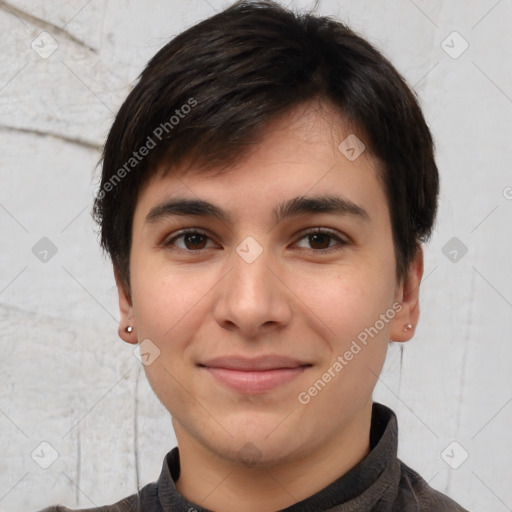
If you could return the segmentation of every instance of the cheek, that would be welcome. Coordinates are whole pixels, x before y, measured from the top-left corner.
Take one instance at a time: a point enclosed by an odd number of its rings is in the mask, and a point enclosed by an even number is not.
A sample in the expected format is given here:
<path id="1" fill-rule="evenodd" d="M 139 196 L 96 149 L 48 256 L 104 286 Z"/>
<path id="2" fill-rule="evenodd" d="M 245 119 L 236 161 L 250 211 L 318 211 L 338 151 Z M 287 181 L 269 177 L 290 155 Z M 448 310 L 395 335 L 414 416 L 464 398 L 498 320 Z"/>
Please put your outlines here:
<path id="1" fill-rule="evenodd" d="M 325 339 L 328 345 L 328 350 L 318 370 L 309 383 L 309 388 L 302 390 L 307 393 L 309 389 L 314 393 L 321 389 L 314 401 L 313 409 L 318 413 L 318 418 L 323 418 L 335 403 L 337 410 L 351 411 L 367 401 L 371 395 L 383 366 L 387 352 L 391 322 L 394 317 L 392 306 L 394 281 L 383 277 L 379 272 L 378 277 L 370 272 L 357 273 L 352 269 L 349 274 L 338 273 L 325 280 L 325 286 L 315 286 L 312 282 L 302 288 L 308 291 L 307 303 L 329 329 Z"/>
<path id="2" fill-rule="evenodd" d="M 134 315 L 137 323 L 137 333 L 140 341 L 149 339 L 158 347 L 159 355 L 152 363 L 144 366 L 146 377 L 155 394 L 167 409 L 174 411 L 188 410 L 196 406 L 189 394 L 182 391 L 190 385 L 190 378 L 184 356 L 188 346 L 194 338 L 200 318 L 205 315 L 204 304 L 200 299 L 206 295 L 211 285 L 201 272 L 186 272 L 171 265 L 167 262 L 142 255 L 133 258 L 132 286 Z"/>
<path id="3" fill-rule="evenodd" d="M 393 273 L 384 274 L 375 264 L 375 270 L 367 265 L 361 268 L 350 266 L 328 271 L 324 269 L 315 273 L 309 272 L 301 274 L 294 274 L 292 282 L 302 303 L 306 305 L 314 315 L 308 315 L 313 319 L 320 319 L 326 328 L 327 335 L 332 341 L 330 346 L 342 348 L 351 340 L 357 337 L 360 332 L 369 327 L 374 325 L 382 313 L 385 313 L 392 304 L 394 289 Z M 388 323 L 385 328 L 380 330 L 387 331 Z"/>
<path id="4" fill-rule="evenodd" d="M 205 301 L 201 300 L 215 284 L 215 276 L 210 273 L 202 272 L 198 269 L 187 269 L 174 266 L 164 260 L 164 256 L 157 261 L 154 257 L 141 255 L 133 258 L 132 283 L 134 316 L 137 322 L 137 330 L 139 337 L 152 339 L 163 351 L 181 347 L 180 339 L 187 340 L 187 332 L 193 332 L 194 326 L 204 307 Z M 170 339 L 174 340 L 172 344 L 166 342 Z"/>

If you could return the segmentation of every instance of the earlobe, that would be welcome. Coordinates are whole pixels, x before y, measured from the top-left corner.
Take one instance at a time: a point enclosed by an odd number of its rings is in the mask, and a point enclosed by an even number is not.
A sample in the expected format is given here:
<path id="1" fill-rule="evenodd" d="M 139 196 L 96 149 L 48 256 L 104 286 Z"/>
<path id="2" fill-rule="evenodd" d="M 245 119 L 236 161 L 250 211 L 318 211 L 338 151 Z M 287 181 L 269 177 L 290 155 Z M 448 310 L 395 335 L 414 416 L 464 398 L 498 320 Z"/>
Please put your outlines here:
<path id="1" fill-rule="evenodd" d="M 398 290 L 396 299 L 401 305 L 401 309 L 395 316 L 392 323 L 390 335 L 391 341 L 402 342 L 409 341 L 414 335 L 415 328 L 418 324 L 420 311 L 419 300 L 419 289 L 423 273 L 423 249 L 418 245 L 415 256 L 409 267 L 408 273 L 401 284 Z"/>
<path id="2" fill-rule="evenodd" d="M 120 323 L 118 329 L 118 336 L 124 341 L 131 344 L 137 344 L 138 342 L 137 337 L 133 323 L 132 308 L 132 303 L 130 294 L 127 292 L 116 268 L 114 266 L 114 273 L 118 294 L 120 314 Z"/>

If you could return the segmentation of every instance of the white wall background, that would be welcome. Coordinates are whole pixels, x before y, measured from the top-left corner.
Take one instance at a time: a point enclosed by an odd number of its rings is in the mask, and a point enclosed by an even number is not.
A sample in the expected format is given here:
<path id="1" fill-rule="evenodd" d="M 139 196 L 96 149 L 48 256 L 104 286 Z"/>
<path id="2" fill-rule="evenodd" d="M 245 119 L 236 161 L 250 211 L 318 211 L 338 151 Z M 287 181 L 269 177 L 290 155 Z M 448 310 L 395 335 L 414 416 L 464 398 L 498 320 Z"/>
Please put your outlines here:
<path id="1" fill-rule="evenodd" d="M 32 511 L 57 502 L 72 507 L 91 507 L 116 502 L 159 476 L 163 457 L 176 443 L 168 414 L 151 392 L 132 347 L 117 338 L 117 303 L 110 263 L 102 258 L 90 213 L 96 181 L 92 179 L 101 146 L 114 115 L 145 63 L 167 40 L 185 28 L 228 5 L 225 0 L 117 0 L 71 0 L 56 2 L 13 0 L 0 3 L 0 240 L 0 511 Z M 426 252 L 426 275 L 422 287 L 423 311 L 415 338 L 408 344 L 392 347 L 374 397 L 394 408 L 400 421 L 399 456 L 438 489 L 451 496 L 472 512 L 512 511 L 512 143 L 512 0 L 395 0 L 386 3 L 367 0 L 323 0 L 319 12 L 339 16 L 381 48 L 416 89 L 437 143 L 437 157 L 443 185 L 437 230 Z M 45 264 L 34 255 L 32 247 L 47 236 L 58 250 Z M 467 254 L 453 262 L 443 253 L 444 245 L 455 236 L 467 247 Z M 459 443 L 447 459 L 460 462 L 464 447 L 470 458 L 454 470 L 440 456 L 452 441 Z M 47 470 L 40 467 L 31 457 L 34 448 L 42 461 L 50 459 L 51 450 L 40 442 L 48 442 L 59 456 Z M 453 31 L 457 31 L 470 46 L 459 58 L 451 58 L 464 47 Z M 49 57 L 53 42 L 36 39 L 46 31 L 59 45 Z M 303 0 L 292 5 L 306 7 L 313 4 Z"/>

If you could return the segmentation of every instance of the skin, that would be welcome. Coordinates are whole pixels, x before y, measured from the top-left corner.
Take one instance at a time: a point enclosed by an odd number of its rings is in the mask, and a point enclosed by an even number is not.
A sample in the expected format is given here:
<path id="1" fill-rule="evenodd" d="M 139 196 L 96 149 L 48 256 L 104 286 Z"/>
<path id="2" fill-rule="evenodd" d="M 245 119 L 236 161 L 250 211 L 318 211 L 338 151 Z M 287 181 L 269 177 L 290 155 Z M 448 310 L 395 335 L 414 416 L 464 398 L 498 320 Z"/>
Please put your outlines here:
<path id="1" fill-rule="evenodd" d="M 397 281 L 390 215 L 376 163 L 367 150 L 352 163 L 336 148 L 354 130 L 327 108 L 309 105 L 298 108 L 270 124 L 263 139 L 246 158 L 219 176 L 184 165 L 165 175 L 163 166 L 140 193 L 135 209 L 130 266 L 131 295 L 126 292 L 115 270 L 121 316 L 119 336 L 130 344 L 148 339 L 158 347 L 161 355 L 144 368 L 153 391 L 171 414 L 180 452 L 181 474 L 176 487 L 189 500 L 215 511 L 276 511 L 311 496 L 347 472 L 368 454 L 373 390 L 384 362 L 389 341 L 409 341 L 415 329 L 404 331 L 405 324 L 417 325 L 419 315 L 418 296 L 424 258 L 420 247 L 405 279 Z M 227 388 L 199 365 L 210 358 L 228 355 L 258 356 L 264 354 L 285 355 L 309 364 L 295 379 L 264 393 L 246 393 Z M 368 220 L 352 214 L 308 213 L 275 222 L 271 212 L 279 203 L 302 195 L 316 196 L 336 193 L 367 210 Z M 299 402 L 298 395 L 307 390 L 349 349 L 353 340 L 399 302 L 402 309 L 306 405 Z M 151 208 L 169 199 L 178 197 L 208 200 L 232 215 L 231 223 L 208 217 L 173 215 L 152 224 L 144 222 Z M 250 264 L 235 249 L 249 235 L 262 247 L 262 253 Z M 327 235 L 313 240 L 303 232 L 311 228 L 331 228 L 344 243 Z M 196 228 L 206 232 L 206 237 L 172 239 L 183 228 Z M 126 324 L 135 328 L 130 334 L 125 331 Z"/>

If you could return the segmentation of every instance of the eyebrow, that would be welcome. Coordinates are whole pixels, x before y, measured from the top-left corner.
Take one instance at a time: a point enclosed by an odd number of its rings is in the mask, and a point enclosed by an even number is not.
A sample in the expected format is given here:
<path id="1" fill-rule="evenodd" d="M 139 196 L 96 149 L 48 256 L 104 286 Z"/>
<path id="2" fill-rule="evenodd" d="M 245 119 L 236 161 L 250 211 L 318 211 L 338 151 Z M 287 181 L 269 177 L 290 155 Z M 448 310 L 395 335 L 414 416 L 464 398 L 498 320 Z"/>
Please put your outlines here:
<path id="1" fill-rule="evenodd" d="M 325 213 L 339 215 L 350 215 L 366 221 L 371 220 L 368 212 L 361 206 L 341 196 L 329 195 L 321 196 L 299 196 L 279 204 L 273 211 L 274 221 L 279 222 L 286 218 L 307 214 L 316 214 Z M 193 216 L 212 217 L 227 223 L 232 223 L 231 215 L 218 206 L 204 200 L 188 198 L 177 198 L 168 200 L 152 208 L 147 215 L 145 220 L 145 224 L 154 224 L 166 218 L 174 216 Z"/>

